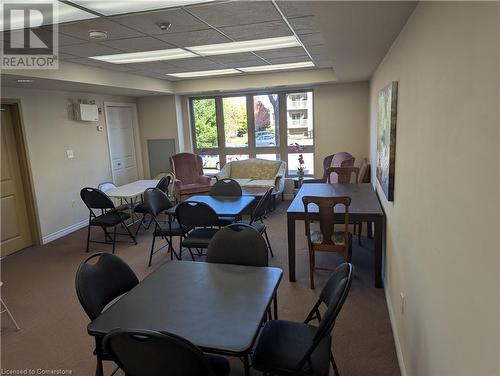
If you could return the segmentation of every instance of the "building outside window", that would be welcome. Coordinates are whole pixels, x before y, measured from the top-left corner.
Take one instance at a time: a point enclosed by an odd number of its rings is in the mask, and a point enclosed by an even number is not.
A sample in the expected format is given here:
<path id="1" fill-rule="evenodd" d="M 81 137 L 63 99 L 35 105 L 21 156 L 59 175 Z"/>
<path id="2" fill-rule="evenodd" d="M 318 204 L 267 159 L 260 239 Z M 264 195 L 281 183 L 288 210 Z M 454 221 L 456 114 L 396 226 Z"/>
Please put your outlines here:
<path id="1" fill-rule="evenodd" d="M 257 157 L 272 160 L 284 160 L 288 162 L 288 173 L 291 177 L 296 175 L 299 154 L 303 154 L 305 162 L 305 175 L 312 175 L 314 171 L 313 91 L 298 91 L 293 93 L 283 92 L 273 92 L 194 98 L 190 98 L 191 125 L 193 138 L 194 152 L 202 156 L 205 172 L 218 170 L 227 162 Z"/>

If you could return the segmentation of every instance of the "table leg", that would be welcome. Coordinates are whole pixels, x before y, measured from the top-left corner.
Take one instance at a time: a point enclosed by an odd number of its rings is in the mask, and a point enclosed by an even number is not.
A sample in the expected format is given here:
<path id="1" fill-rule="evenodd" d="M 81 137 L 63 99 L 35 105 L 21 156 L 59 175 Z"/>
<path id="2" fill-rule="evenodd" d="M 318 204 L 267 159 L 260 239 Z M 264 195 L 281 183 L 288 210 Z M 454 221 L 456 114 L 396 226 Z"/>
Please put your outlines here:
<path id="1" fill-rule="evenodd" d="M 373 237 L 372 222 L 367 222 L 367 237 L 370 239 L 374 238 Z"/>
<path id="2" fill-rule="evenodd" d="M 289 272 L 289 279 L 292 283 L 296 280 L 295 275 L 295 220 L 287 215 L 287 223 L 288 245 L 288 250 Z"/>
<path id="3" fill-rule="evenodd" d="M 277 297 L 277 293 L 276 291 L 273 302 L 274 316 L 274 320 L 278 320 L 278 312 Z"/>
<path id="4" fill-rule="evenodd" d="M 374 222 L 375 226 L 374 245 L 374 261 L 375 287 L 379 288 L 383 288 L 382 273 L 382 255 L 383 233 L 383 229 L 384 225 L 382 216 Z"/>

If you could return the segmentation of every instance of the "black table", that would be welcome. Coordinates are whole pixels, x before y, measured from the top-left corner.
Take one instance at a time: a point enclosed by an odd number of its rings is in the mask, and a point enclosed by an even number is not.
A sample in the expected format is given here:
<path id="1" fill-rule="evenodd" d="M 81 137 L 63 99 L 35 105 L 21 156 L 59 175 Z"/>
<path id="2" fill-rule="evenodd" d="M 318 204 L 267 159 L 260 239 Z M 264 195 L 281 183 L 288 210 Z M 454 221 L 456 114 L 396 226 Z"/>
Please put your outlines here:
<path id="1" fill-rule="evenodd" d="M 249 356 L 264 318 L 281 279 L 282 269 L 267 267 L 255 267 L 199 262 L 173 261 L 165 264 L 151 274 L 88 325 L 88 334 L 95 336 L 103 336 L 116 328 L 131 328 L 170 332 L 184 337 L 207 352 L 233 356 L 244 357 L 246 374 L 249 372 Z"/>
<path id="2" fill-rule="evenodd" d="M 242 214 L 243 211 L 254 201 L 255 197 L 251 196 L 239 196 L 239 197 L 199 195 L 194 195 L 190 197 L 185 201 L 192 201 L 205 203 L 211 207 L 215 211 L 217 215 L 222 216 L 234 217 Z M 175 214 L 175 210 L 177 205 L 175 205 L 166 212 L 169 214 Z"/>
<path id="3" fill-rule="evenodd" d="M 289 277 L 290 281 L 295 281 L 295 221 L 300 220 L 304 220 L 304 206 L 302 202 L 302 196 L 319 196 L 323 197 L 342 196 L 349 196 L 351 199 L 351 204 L 349 208 L 349 219 L 351 223 L 366 222 L 373 222 L 375 227 L 374 240 L 374 255 L 375 287 L 383 287 L 382 280 L 382 241 L 385 225 L 385 216 L 377 196 L 371 184 L 337 184 L 315 183 L 305 183 L 301 187 L 296 196 L 290 205 L 287 211 L 288 248 L 289 264 Z M 318 208 L 314 205 L 310 205 L 309 212 L 310 218 L 314 220 L 319 220 Z M 336 220 L 343 222 L 344 218 L 344 214 L 339 209 Z M 370 234 L 372 226 L 368 226 Z"/>

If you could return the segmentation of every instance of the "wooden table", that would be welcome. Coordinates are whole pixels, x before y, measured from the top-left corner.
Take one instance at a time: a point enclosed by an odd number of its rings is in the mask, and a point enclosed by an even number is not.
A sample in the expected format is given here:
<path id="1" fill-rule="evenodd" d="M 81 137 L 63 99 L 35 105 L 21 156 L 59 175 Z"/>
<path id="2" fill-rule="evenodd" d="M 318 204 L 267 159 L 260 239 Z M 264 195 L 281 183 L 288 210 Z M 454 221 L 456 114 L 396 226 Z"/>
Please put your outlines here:
<path id="1" fill-rule="evenodd" d="M 204 203 L 211 207 L 215 211 L 217 215 L 221 216 L 234 217 L 241 215 L 244 210 L 256 199 L 252 196 L 221 196 L 199 195 L 194 195 L 189 197 L 186 201 L 192 201 Z M 175 210 L 178 205 L 175 205 L 166 211 L 169 214 L 175 214 Z"/>
<path id="2" fill-rule="evenodd" d="M 382 240 L 385 229 L 385 216 L 377 196 L 371 184 L 337 184 L 315 183 L 307 183 L 302 185 L 296 196 L 288 208 L 287 213 L 288 248 L 289 264 L 289 281 L 295 281 L 295 221 L 300 220 L 304 220 L 304 206 L 302 202 L 302 196 L 318 196 L 322 197 L 343 196 L 349 196 L 351 199 L 351 204 L 349 208 L 349 219 L 351 223 L 364 222 L 373 222 L 375 227 L 374 240 L 374 260 L 375 282 L 375 287 L 383 287 L 382 278 Z M 311 204 L 309 211 L 310 218 L 314 220 L 319 220 L 318 208 Z M 344 221 L 343 213 L 336 213 L 339 223 Z"/>
<path id="3" fill-rule="evenodd" d="M 173 261 L 165 264 L 153 272 L 88 325 L 88 333 L 93 336 L 103 337 L 112 330 L 118 328 L 131 328 L 170 332 L 185 338 L 207 352 L 240 357 L 244 357 L 245 374 L 249 375 L 249 357 L 267 311 L 276 292 L 282 276 L 282 269 L 270 267 L 256 267 L 199 262 Z"/>

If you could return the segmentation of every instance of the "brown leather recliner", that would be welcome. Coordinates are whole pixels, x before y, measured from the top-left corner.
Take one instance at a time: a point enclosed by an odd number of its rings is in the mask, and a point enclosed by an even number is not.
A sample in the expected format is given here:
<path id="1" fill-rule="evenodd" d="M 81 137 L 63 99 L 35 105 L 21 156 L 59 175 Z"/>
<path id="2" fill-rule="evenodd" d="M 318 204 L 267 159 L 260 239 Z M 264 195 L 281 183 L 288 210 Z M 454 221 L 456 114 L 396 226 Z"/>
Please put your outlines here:
<path id="1" fill-rule="evenodd" d="M 190 153 L 179 153 L 170 157 L 170 161 L 175 178 L 174 183 L 174 191 L 175 197 L 178 202 L 182 201 L 188 197 L 195 194 L 205 194 L 210 192 L 211 186 L 211 177 L 203 175 L 203 164 L 201 156 Z"/>

